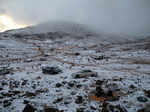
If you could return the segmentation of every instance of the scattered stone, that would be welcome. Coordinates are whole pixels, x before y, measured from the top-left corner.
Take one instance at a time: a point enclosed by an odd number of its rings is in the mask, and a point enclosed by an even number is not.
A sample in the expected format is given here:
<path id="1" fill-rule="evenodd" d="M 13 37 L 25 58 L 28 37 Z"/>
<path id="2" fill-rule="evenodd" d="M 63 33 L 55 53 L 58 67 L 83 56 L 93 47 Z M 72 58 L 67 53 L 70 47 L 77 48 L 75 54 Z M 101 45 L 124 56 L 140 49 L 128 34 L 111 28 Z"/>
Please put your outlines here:
<path id="1" fill-rule="evenodd" d="M 77 52 L 76 51 L 75 55 L 78 56 L 81 54 Z"/>
<path id="2" fill-rule="evenodd" d="M 145 107 L 137 111 L 138 112 L 150 112 L 150 104 L 147 104 Z"/>
<path id="3" fill-rule="evenodd" d="M 104 56 L 106 55 L 102 55 L 100 56 L 94 56 L 92 57 L 96 60 L 100 60 L 109 59 L 109 57 Z"/>
<path id="4" fill-rule="evenodd" d="M 96 85 L 102 85 L 104 81 L 98 80 L 96 81 Z"/>
<path id="5" fill-rule="evenodd" d="M 73 92 L 72 90 L 71 95 L 76 95 L 78 93 L 74 91 Z"/>
<path id="6" fill-rule="evenodd" d="M 0 75 L 6 75 L 12 73 L 13 69 L 8 67 L 0 67 Z"/>
<path id="7" fill-rule="evenodd" d="M 0 91 L 4 90 L 2 89 L 4 88 L 0 88 Z"/>
<path id="8" fill-rule="evenodd" d="M 64 98 L 64 104 L 67 104 L 65 105 L 72 103 L 72 97 L 67 97 L 69 96 L 65 97 Z"/>
<path id="9" fill-rule="evenodd" d="M 8 100 L 4 100 L 3 103 L 3 107 L 7 107 L 11 105 L 11 102 Z"/>
<path id="10" fill-rule="evenodd" d="M 94 72 L 90 70 L 83 70 L 76 73 L 73 73 L 72 76 L 74 78 L 84 78 L 93 77 L 97 77 L 97 72 Z"/>
<path id="11" fill-rule="evenodd" d="M 24 86 L 27 84 L 28 80 L 23 80 L 21 85 Z"/>
<path id="12" fill-rule="evenodd" d="M 28 100 L 24 100 L 23 104 L 24 103 L 25 104 L 29 104 L 29 101 Z"/>
<path id="13" fill-rule="evenodd" d="M 63 72 L 62 71 L 62 70 L 57 67 L 51 67 L 45 66 L 47 67 L 42 67 L 42 70 L 43 74 L 55 75 Z"/>
<path id="14" fill-rule="evenodd" d="M 56 87 L 58 88 L 62 86 L 62 84 L 60 83 L 56 83 Z"/>
<path id="15" fill-rule="evenodd" d="M 29 63 L 33 61 L 32 59 L 28 59 L 24 60 L 24 62 Z"/>
<path id="16" fill-rule="evenodd" d="M 24 109 L 23 112 L 35 112 L 36 109 L 31 105 L 29 104 L 27 104 Z"/>
<path id="17" fill-rule="evenodd" d="M 150 90 L 144 90 L 145 94 L 149 99 L 150 97 Z"/>
<path id="18" fill-rule="evenodd" d="M 137 100 L 140 102 L 147 102 L 148 100 L 148 99 L 142 96 L 138 97 L 137 96 Z"/>
<path id="19" fill-rule="evenodd" d="M 57 108 L 49 107 L 45 107 L 44 110 L 44 112 L 60 112 Z"/>
<path id="20" fill-rule="evenodd" d="M 58 103 L 62 101 L 64 99 L 61 97 L 59 98 L 56 99 L 56 101 L 55 99 L 53 103 L 56 104 L 54 103 Z"/>
<path id="21" fill-rule="evenodd" d="M 123 107 L 122 107 L 119 105 L 112 105 L 108 103 L 104 103 L 102 109 L 102 111 L 100 112 L 127 112 L 127 110 Z"/>
<path id="22" fill-rule="evenodd" d="M 129 88 L 133 89 L 137 88 L 133 85 L 129 85 L 131 86 Z"/>
<path id="23" fill-rule="evenodd" d="M 45 58 L 40 58 L 40 61 L 47 61 L 47 59 Z"/>
<path id="24" fill-rule="evenodd" d="M 36 94 L 45 93 L 49 91 L 47 88 L 42 88 L 35 91 Z"/>
<path id="25" fill-rule="evenodd" d="M 85 108 L 78 108 L 77 107 L 76 112 L 84 112 Z"/>
<path id="26" fill-rule="evenodd" d="M 31 92 L 27 92 L 22 96 L 31 97 L 35 97 L 36 95 L 36 94 Z"/>
<path id="27" fill-rule="evenodd" d="M 83 85 L 79 84 L 75 86 L 78 88 L 81 88 L 82 86 Z"/>
<path id="28" fill-rule="evenodd" d="M 77 82 L 75 81 L 71 81 L 69 82 L 68 83 L 69 88 L 70 87 L 74 87 Z"/>
<path id="29" fill-rule="evenodd" d="M 80 104 L 83 103 L 83 97 L 81 96 L 77 96 L 77 99 L 75 101 L 76 104 Z"/>

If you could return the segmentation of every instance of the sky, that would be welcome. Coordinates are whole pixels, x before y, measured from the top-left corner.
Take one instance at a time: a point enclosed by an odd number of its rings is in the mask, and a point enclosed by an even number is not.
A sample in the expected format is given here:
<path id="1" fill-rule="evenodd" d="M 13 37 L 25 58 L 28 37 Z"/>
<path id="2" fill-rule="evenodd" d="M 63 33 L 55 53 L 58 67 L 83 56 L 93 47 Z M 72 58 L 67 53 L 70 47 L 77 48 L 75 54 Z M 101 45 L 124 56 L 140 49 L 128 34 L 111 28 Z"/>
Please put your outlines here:
<path id="1" fill-rule="evenodd" d="M 149 23 L 150 17 L 150 0 L 0 0 L 0 16 L 4 15 L 10 18 L 11 20 L 15 25 L 12 25 L 12 27 L 22 26 L 34 24 L 38 24 L 42 22 L 52 21 L 55 20 L 61 21 L 63 20 L 68 21 L 79 22 L 77 23 L 87 24 L 92 27 L 97 29 L 99 31 L 108 32 L 119 33 L 137 35 L 149 35 L 150 33 L 150 21 Z M 6 26 L 0 21 L 0 28 L 2 29 L 8 26 Z"/>

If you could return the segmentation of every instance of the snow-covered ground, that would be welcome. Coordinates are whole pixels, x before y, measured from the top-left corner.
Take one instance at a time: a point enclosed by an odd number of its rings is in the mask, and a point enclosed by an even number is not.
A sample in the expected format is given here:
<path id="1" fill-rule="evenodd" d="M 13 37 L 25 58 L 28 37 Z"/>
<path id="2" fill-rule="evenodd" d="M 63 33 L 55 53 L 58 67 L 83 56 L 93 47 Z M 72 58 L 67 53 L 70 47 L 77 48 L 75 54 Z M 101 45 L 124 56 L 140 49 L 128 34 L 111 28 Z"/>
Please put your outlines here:
<path id="1" fill-rule="evenodd" d="M 0 67 L 6 67 L 14 69 L 9 73 L 4 75 L 0 73 L 0 112 L 22 112 L 27 103 L 33 106 L 36 110 L 38 112 L 44 111 L 44 107 L 51 107 L 56 108 L 65 112 L 108 112 L 104 110 L 104 102 L 102 101 L 94 101 L 89 99 L 90 94 L 96 89 L 96 84 L 97 80 L 104 81 L 103 83 L 104 89 L 113 89 L 113 92 L 117 95 L 118 99 L 114 101 L 105 101 L 111 105 L 119 105 L 126 110 L 122 112 L 138 112 L 139 109 L 143 108 L 150 103 L 150 93 L 144 92 L 150 90 L 150 43 L 149 38 L 139 40 L 133 39 L 128 40 L 119 42 L 120 41 L 113 41 L 113 37 L 108 40 L 101 36 L 95 35 L 91 33 L 85 33 L 78 35 L 78 34 L 62 32 L 53 32 L 37 34 L 27 33 L 21 33 L 12 31 L 10 32 L 5 32 L 0 34 Z M 85 77 L 77 79 L 72 77 L 72 74 L 83 70 L 90 70 L 94 72 L 97 72 L 98 76 L 96 77 Z M 63 71 L 57 75 L 45 74 L 42 71 L 42 66 L 57 66 Z M 115 112 L 110 110 L 109 112 Z"/>

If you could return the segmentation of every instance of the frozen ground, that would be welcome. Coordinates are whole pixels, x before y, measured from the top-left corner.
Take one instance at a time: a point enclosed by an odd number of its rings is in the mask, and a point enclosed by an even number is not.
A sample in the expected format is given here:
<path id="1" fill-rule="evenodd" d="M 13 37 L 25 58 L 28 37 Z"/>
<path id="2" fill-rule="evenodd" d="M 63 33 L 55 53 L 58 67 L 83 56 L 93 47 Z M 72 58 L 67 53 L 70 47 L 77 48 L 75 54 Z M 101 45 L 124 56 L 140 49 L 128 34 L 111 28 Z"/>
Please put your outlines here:
<path id="1" fill-rule="evenodd" d="M 65 112 L 119 112 L 117 111 L 104 111 L 104 102 L 102 101 L 94 101 L 89 99 L 89 97 L 96 88 L 95 84 L 97 80 L 104 81 L 104 85 L 106 89 L 110 88 L 114 90 L 119 99 L 112 101 L 105 101 L 111 105 L 119 105 L 126 110 L 122 112 L 138 112 L 139 109 L 143 108 L 150 103 L 150 92 L 146 94 L 145 90 L 146 91 L 150 90 L 150 39 L 145 37 L 145 39 L 120 42 L 116 40 L 117 41 L 109 41 L 101 37 L 97 37 L 97 35 L 90 34 L 90 33 L 79 35 L 63 32 L 51 32 L 43 34 L 33 34 L 11 33 L 8 32 L 0 34 L 0 67 L 6 67 L 14 69 L 10 73 L 3 75 L 2 73 L 0 76 L 0 112 L 22 112 L 27 103 L 31 105 L 35 108 L 37 112 L 44 112 L 44 107 L 53 107 Z M 76 79 L 72 77 L 72 73 L 78 72 L 82 70 L 87 70 L 87 69 L 97 73 L 99 75 L 96 77 L 88 77 Z M 59 74 L 55 75 L 42 74 L 42 66 L 58 66 L 63 72 Z M 77 102 L 79 95 L 81 101 Z M 71 81 L 74 85 L 69 85 Z M 137 99 L 142 96 L 141 100 Z"/>

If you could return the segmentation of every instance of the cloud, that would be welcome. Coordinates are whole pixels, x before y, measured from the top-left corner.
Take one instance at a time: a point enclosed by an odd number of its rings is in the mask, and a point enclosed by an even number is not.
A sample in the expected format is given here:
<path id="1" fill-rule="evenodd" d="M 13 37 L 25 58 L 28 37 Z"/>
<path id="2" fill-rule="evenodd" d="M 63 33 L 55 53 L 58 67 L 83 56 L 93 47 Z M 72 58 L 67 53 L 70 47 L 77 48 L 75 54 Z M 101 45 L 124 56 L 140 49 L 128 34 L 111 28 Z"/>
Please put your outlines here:
<path id="1" fill-rule="evenodd" d="M 31 23 L 35 24 L 52 20 L 58 20 L 73 21 L 81 23 L 90 25 L 90 26 L 102 31 L 107 32 L 123 33 L 128 34 L 150 34 L 150 21 L 149 23 L 150 17 L 149 13 L 150 11 L 150 0 L 98 0 L 0 0 L 0 7 L 4 8 L 0 10 L 1 13 L 5 13 L 10 16 L 14 19 L 19 23 L 25 23 L 29 24 Z"/>

